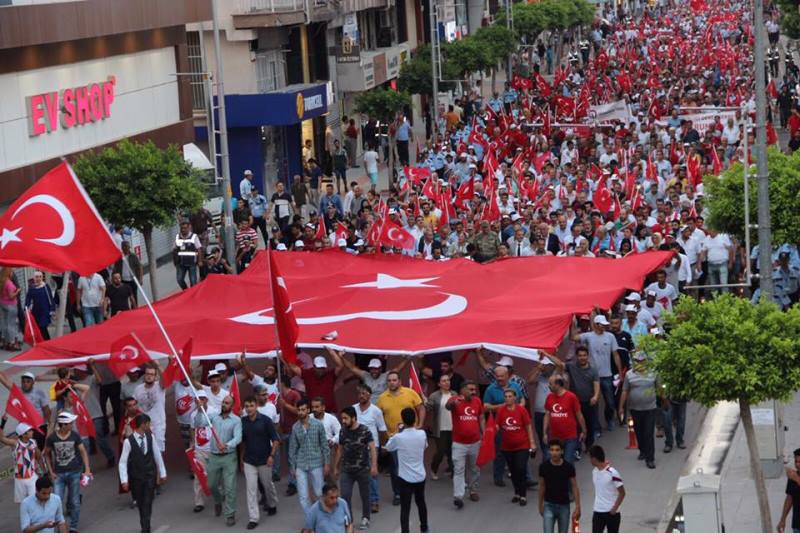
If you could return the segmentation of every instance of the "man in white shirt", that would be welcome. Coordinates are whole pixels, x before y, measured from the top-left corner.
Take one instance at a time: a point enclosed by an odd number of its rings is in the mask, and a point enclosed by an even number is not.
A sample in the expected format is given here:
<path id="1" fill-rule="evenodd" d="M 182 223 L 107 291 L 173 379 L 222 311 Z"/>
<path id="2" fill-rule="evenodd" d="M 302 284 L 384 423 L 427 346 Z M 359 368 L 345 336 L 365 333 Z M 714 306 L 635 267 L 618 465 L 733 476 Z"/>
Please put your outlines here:
<path id="1" fill-rule="evenodd" d="M 367 385 L 362 383 L 358 387 L 358 403 L 353 405 L 356 412 L 358 423 L 363 425 L 369 429 L 375 442 L 379 452 L 380 452 L 381 435 L 385 435 L 387 429 L 383 415 L 383 413 L 372 401 L 373 390 Z M 379 503 L 380 499 L 378 478 L 370 476 L 370 498 L 371 510 L 374 514 L 379 511 Z"/>
<path id="2" fill-rule="evenodd" d="M 706 281 L 706 285 L 723 285 L 728 283 L 728 275 L 729 269 L 733 267 L 734 255 L 734 247 L 728 235 L 719 233 L 713 229 L 709 229 L 708 233 L 702 242 L 701 252 L 702 260 L 707 261 L 708 273 Z M 726 292 L 725 288 L 719 289 L 712 289 L 712 292 Z"/>
<path id="3" fill-rule="evenodd" d="M 417 506 L 420 522 L 420 531 L 428 531 L 427 509 L 425 498 L 425 483 L 426 471 L 424 463 L 424 455 L 427 444 L 426 432 L 415 427 L 416 419 L 416 411 L 409 407 L 401 411 L 402 424 L 396 429 L 396 433 L 387 441 L 386 448 L 390 453 L 395 453 L 398 467 L 398 488 L 400 497 L 401 513 L 401 531 L 409 531 L 409 519 L 412 496 Z"/>
<path id="4" fill-rule="evenodd" d="M 662 304 L 662 305 L 667 311 L 671 312 L 673 307 L 673 301 L 677 300 L 679 295 L 676 288 L 671 284 L 667 282 L 667 274 L 663 269 L 656 272 L 656 282 L 652 283 L 646 287 L 646 292 L 654 292 L 656 295 L 656 301 Z"/>
<path id="5" fill-rule="evenodd" d="M 166 480 L 167 474 L 161 453 L 156 440 L 150 430 L 150 418 L 145 414 L 139 414 L 135 420 L 135 428 L 133 434 L 124 440 L 118 466 L 121 487 L 123 491 L 130 491 L 139 509 L 141 532 L 150 532 L 150 521 L 156 486 L 163 484 Z"/>
<path id="6" fill-rule="evenodd" d="M 320 397 L 311 399 L 311 408 L 314 418 L 323 424 L 330 449 L 334 450 L 339 441 L 339 435 L 341 428 L 341 424 L 336 416 L 326 412 L 324 399 Z"/>
<path id="7" fill-rule="evenodd" d="M 589 449 L 590 461 L 593 466 L 592 475 L 595 492 L 595 497 L 593 509 L 592 526 L 594 532 L 604 532 L 615 533 L 619 531 L 621 517 L 619 510 L 626 494 L 621 476 L 606 458 L 603 448 L 595 444 Z"/>
<path id="8" fill-rule="evenodd" d="M 105 314 L 106 302 L 105 294 L 106 286 L 102 278 L 99 274 L 95 273 L 88 276 L 81 276 L 78 281 L 77 288 L 77 304 L 78 310 L 81 314 L 85 327 L 103 322 L 103 318 Z"/>
<path id="9" fill-rule="evenodd" d="M 243 179 L 241 180 L 239 185 L 240 189 L 240 197 L 246 204 L 250 197 L 253 186 L 252 181 L 254 176 L 251 170 L 245 170 Z"/>
<path id="10" fill-rule="evenodd" d="M 657 324 L 661 324 L 661 319 L 664 313 L 664 307 L 657 299 L 657 293 L 652 290 L 647 290 L 645 300 L 640 308 L 650 314 L 652 318 Z M 653 321 L 643 321 L 651 326 Z"/>
<path id="11" fill-rule="evenodd" d="M 526 257 L 532 255 L 532 253 L 529 240 L 525 236 L 523 228 L 517 228 L 513 236 L 508 239 L 507 243 L 510 254 L 513 257 Z"/>
<path id="12" fill-rule="evenodd" d="M 165 449 L 166 416 L 165 413 L 165 392 L 158 381 L 158 373 L 156 367 L 150 366 L 145 368 L 143 378 L 143 382 L 137 385 L 133 396 L 136 400 L 141 411 L 149 416 L 150 418 L 154 441 L 156 442 L 161 453 L 164 453 Z"/>

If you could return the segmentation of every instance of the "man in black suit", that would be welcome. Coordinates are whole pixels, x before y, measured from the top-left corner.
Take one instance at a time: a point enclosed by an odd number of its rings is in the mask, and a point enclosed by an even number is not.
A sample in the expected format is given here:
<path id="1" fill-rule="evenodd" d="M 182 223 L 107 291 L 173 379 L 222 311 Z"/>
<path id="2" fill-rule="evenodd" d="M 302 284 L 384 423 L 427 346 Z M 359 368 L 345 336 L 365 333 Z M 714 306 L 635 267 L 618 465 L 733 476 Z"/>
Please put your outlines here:
<path id="1" fill-rule="evenodd" d="M 151 421 L 149 415 L 141 414 L 136 417 L 134 432 L 124 442 L 118 466 L 121 485 L 123 491 L 130 491 L 139 509 L 141 533 L 151 533 L 150 520 L 152 512 L 152 506 L 156 485 L 162 485 L 166 480 L 166 469 L 157 443 L 154 439 L 150 430 Z"/>
<path id="2" fill-rule="evenodd" d="M 539 237 L 545 240 L 546 244 L 546 249 L 555 256 L 561 251 L 560 243 L 558 237 L 550 231 L 550 226 L 545 222 L 541 222 L 538 227 Z"/>

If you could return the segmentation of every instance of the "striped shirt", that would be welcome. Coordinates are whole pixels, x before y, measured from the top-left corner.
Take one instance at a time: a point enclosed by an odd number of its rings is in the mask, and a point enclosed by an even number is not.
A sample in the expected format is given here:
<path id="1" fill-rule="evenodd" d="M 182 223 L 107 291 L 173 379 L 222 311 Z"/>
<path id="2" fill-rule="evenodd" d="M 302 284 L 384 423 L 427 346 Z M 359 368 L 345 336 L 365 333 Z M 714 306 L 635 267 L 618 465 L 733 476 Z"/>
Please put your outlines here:
<path id="1" fill-rule="evenodd" d="M 235 236 L 235 240 L 237 248 L 238 249 L 249 247 L 250 244 L 257 244 L 258 236 L 257 232 L 251 227 L 238 231 Z"/>

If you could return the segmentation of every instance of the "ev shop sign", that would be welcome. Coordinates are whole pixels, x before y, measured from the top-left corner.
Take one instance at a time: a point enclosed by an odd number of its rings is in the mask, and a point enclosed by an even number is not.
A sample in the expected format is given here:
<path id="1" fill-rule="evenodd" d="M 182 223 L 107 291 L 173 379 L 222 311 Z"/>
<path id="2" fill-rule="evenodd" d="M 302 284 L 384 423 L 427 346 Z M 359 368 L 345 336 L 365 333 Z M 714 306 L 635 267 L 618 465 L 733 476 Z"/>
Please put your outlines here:
<path id="1" fill-rule="evenodd" d="M 64 88 L 60 90 L 38 94 L 26 97 L 26 106 L 28 113 L 28 128 L 30 137 L 35 137 L 61 129 L 65 130 L 88 125 L 105 120 L 111 116 L 115 93 L 116 79 L 112 76 L 105 81 L 90 83 L 84 86 Z"/>

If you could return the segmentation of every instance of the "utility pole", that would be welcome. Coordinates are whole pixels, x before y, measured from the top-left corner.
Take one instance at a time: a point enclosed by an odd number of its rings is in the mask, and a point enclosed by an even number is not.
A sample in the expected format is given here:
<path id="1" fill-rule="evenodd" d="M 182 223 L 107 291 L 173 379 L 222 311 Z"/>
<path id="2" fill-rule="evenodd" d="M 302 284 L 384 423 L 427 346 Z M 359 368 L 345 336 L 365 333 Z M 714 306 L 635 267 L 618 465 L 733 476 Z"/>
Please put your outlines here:
<path id="1" fill-rule="evenodd" d="M 439 43 L 438 26 L 436 20 L 436 9 L 435 0 L 429 0 L 429 9 L 431 52 L 432 80 L 431 129 L 434 139 L 436 139 L 438 127 L 438 83 L 440 72 L 438 61 Z"/>
<path id="2" fill-rule="evenodd" d="M 223 222 L 225 253 L 226 259 L 231 266 L 236 264 L 235 256 L 233 218 L 232 213 L 232 197 L 226 114 L 224 84 L 224 75 L 222 54 L 220 48 L 220 40 L 218 19 L 217 0 L 211 0 L 212 18 L 215 58 L 215 72 L 217 91 L 217 106 L 219 117 L 220 155 L 222 170 L 222 178 L 224 217 Z M 218 132 L 212 131 L 209 135 L 214 135 Z M 214 109 L 212 104 L 211 114 L 213 114 Z"/>
<path id="3" fill-rule="evenodd" d="M 505 0 L 506 24 L 507 28 L 509 31 L 513 30 L 512 11 L 512 0 Z M 506 73 L 506 81 L 510 83 L 512 78 L 512 56 L 513 52 L 509 52 L 507 60 Z"/>
<path id="4" fill-rule="evenodd" d="M 754 28 L 755 42 L 754 59 L 755 79 L 756 127 L 755 150 L 757 171 L 758 213 L 759 266 L 761 295 L 768 301 L 772 301 L 773 296 L 771 223 L 770 215 L 769 185 L 766 146 L 767 148 L 766 125 L 766 89 L 764 21 L 763 14 L 763 0 L 754 0 Z"/>

